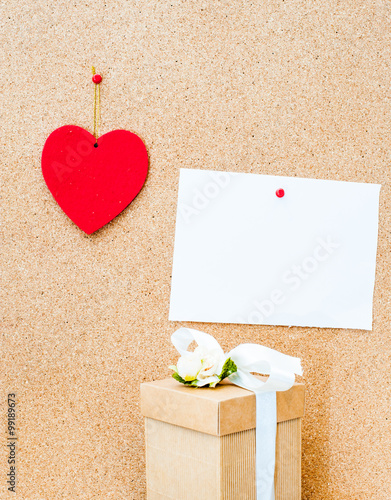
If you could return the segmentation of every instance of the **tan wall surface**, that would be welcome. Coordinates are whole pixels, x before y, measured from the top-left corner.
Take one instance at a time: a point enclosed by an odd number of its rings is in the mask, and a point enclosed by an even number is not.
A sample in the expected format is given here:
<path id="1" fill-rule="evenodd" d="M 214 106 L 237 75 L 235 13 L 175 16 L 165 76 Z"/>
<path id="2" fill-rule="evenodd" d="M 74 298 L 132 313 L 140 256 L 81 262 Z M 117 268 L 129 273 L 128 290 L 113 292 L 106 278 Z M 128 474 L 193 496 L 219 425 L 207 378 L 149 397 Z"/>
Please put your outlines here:
<path id="1" fill-rule="evenodd" d="M 17 495 L 6 493 L 6 446 L 0 448 L 0 497 L 28 500 L 87 499 L 145 499 L 145 477 L 143 424 L 139 409 L 139 383 L 167 376 L 176 355 L 168 337 L 180 325 L 167 321 L 179 168 L 196 168 L 382 183 L 373 331 L 191 324 L 216 336 L 226 350 L 246 341 L 261 343 L 303 359 L 307 389 L 307 409 L 303 424 L 303 499 L 389 500 L 391 487 L 390 404 L 390 237 L 391 4 L 382 0 L 313 1 L 295 0 L 216 1 L 56 0 L 2 0 L 0 21 L 1 143 L 1 383 L 0 418 L 4 445 L 6 434 L 6 393 L 17 392 L 18 466 Z M 102 133 L 121 127 L 138 133 L 146 143 L 150 157 L 150 173 L 140 196 L 113 222 L 92 236 L 85 236 L 60 210 L 43 181 L 39 161 L 45 139 L 55 127 L 73 123 L 92 131 L 92 101 L 91 64 L 102 73 Z"/>

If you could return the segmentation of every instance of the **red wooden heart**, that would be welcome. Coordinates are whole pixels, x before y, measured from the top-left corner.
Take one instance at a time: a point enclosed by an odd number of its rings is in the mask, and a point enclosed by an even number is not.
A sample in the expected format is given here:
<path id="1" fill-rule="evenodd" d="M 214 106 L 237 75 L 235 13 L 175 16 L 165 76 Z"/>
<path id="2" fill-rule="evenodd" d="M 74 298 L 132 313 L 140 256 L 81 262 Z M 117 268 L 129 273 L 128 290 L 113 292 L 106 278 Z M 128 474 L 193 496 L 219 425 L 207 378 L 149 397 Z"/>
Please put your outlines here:
<path id="1" fill-rule="evenodd" d="M 115 130 L 100 137 L 97 142 L 98 146 L 94 146 L 96 142 L 95 137 L 84 129 L 77 126 L 67 125 L 54 130 L 46 140 L 42 154 L 42 171 L 46 184 L 59 205 L 72 221 L 87 234 L 91 234 L 109 222 L 128 206 L 140 191 L 146 179 L 148 168 L 148 155 L 145 145 L 137 135 L 125 130 Z"/>

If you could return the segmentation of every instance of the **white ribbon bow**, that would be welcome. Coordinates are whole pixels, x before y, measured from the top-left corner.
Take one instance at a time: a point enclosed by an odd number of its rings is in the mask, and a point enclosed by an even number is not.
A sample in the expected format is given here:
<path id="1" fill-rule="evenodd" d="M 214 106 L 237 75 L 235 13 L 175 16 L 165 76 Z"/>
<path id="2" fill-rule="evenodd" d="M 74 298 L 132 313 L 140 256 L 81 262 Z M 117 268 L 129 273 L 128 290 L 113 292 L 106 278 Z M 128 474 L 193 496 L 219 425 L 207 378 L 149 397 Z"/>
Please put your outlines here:
<path id="1" fill-rule="evenodd" d="M 295 358 L 266 347 L 256 344 L 241 344 L 225 355 L 216 339 L 210 335 L 196 330 L 185 328 L 181 328 L 172 335 L 171 341 L 182 357 L 189 353 L 188 348 L 192 341 L 209 351 L 219 351 L 223 359 L 231 358 L 237 366 L 237 371 L 228 377 L 231 382 L 243 388 L 254 392 L 256 396 L 256 480 L 257 500 L 274 500 L 274 484 L 275 454 L 277 423 L 276 391 L 286 391 L 293 386 L 295 379 L 295 374 L 299 375 L 303 374 L 299 357 Z M 264 382 L 250 373 L 254 372 L 270 375 Z"/>

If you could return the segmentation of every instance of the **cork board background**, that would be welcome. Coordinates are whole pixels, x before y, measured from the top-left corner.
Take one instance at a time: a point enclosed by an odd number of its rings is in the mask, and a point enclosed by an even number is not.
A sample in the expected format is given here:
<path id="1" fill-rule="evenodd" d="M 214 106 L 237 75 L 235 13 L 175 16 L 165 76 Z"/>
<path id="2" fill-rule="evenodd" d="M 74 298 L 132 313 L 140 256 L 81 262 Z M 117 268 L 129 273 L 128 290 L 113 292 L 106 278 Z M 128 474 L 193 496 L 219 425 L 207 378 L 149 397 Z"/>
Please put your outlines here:
<path id="1" fill-rule="evenodd" d="M 1 394 L 0 409 L 3 443 L 6 438 L 7 392 L 17 393 L 17 495 L 6 492 L 6 446 L 0 448 L 0 498 L 31 500 L 76 499 L 145 499 L 143 423 L 139 410 L 139 383 L 170 375 L 167 366 L 177 358 L 168 338 L 179 325 L 168 321 L 169 299 L 179 168 L 184 167 L 382 183 L 373 332 L 363 331 L 227 325 L 188 324 L 216 336 L 227 351 L 241 342 L 257 342 L 303 359 L 307 389 L 307 405 L 303 433 L 303 499 L 389 500 L 391 487 L 390 404 L 390 243 L 390 157 L 391 3 L 383 0 L 312 1 L 296 0 L 215 1 L 59 0 L 2 0 L 1 4 L 1 166 Z M 113 222 L 92 236 L 85 236 L 59 209 L 44 183 L 39 165 L 43 143 L 53 129 L 69 123 L 93 130 L 91 64 L 103 74 L 101 133 L 122 127 L 137 133 L 146 143 L 150 157 L 150 174 L 140 196 Z"/>

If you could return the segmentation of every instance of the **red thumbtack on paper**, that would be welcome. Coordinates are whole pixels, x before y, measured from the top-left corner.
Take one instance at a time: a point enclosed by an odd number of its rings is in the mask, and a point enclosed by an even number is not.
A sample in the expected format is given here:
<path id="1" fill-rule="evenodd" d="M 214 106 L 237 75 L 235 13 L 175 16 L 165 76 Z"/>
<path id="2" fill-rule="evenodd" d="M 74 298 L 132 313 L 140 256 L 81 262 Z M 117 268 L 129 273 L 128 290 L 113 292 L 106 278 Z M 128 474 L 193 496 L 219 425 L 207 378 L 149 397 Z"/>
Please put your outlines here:
<path id="1" fill-rule="evenodd" d="M 276 192 L 276 196 L 280 198 L 282 198 L 283 197 L 285 193 L 283 189 L 278 189 Z"/>

